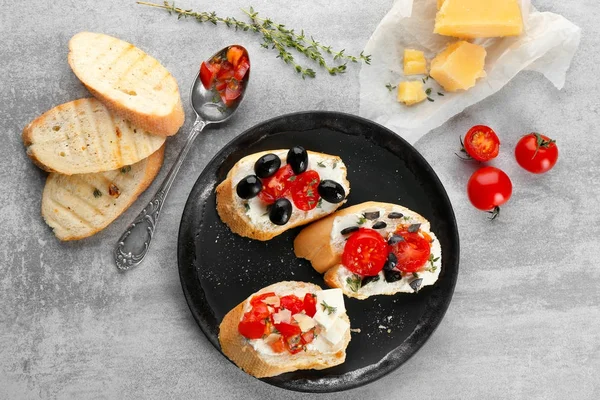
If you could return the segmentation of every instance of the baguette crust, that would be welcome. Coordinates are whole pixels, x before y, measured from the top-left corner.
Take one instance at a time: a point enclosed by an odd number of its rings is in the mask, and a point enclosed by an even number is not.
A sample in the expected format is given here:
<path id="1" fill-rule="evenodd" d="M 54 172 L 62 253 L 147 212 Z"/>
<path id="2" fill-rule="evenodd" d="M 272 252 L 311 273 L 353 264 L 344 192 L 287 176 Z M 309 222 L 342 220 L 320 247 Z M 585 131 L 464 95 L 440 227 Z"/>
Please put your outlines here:
<path id="1" fill-rule="evenodd" d="M 344 362 L 346 355 L 345 351 L 351 338 L 349 330 L 345 333 L 340 350 L 332 353 L 320 353 L 315 350 L 293 354 L 266 355 L 258 353 L 238 331 L 238 325 L 243 315 L 245 303 L 255 295 L 280 289 L 292 291 L 296 289 L 306 289 L 306 292 L 314 292 L 322 290 L 319 286 L 310 283 L 285 281 L 271 285 L 256 292 L 233 309 L 226 315 L 220 325 L 219 340 L 222 352 L 234 363 L 240 368 L 249 374 L 259 378 L 275 376 L 284 373 L 302 369 L 314 369 L 318 370 L 329 368 Z M 348 317 L 344 313 L 343 318 L 348 322 Z"/>
<path id="2" fill-rule="evenodd" d="M 237 197 L 236 188 L 237 182 L 233 182 L 233 178 L 238 172 L 241 161 L 256 160 L 265 154 L 282 152 L 287 150 L 280 149 L 278 150 L 272 150 L 256 153 L 248 156 L 239 161 L 228 173 L 226 179 L 217 186 L 216 191 L 216 204 L 217 211 L 222 221 L 235 233 L 241 236 L 262 241 L 266 241 L 275 237 L 292 228 L 310 223 L 323 217 L 326 213 L 321 214 L 317 213 L 310 217 L 301 216 L 296 213 L 300 212 L 295 208 L 290 220 L 286 225 L 278 226 L 271 223 L 268 230 L 255 225 L 247 215 L 244 209 L 237 204 Z M 346 177 L 346 167 L 342 165 L 338 168 L 343 171 L 343 181 L 339 182 L 347 189 L 346 198 L 350 192 L 350 184 Z M 329 157 L 340 162 L 342 161 L 338 157 L 316 152 L 308 151 L 309 159 L 316 156 Z M 342 206 L 346 201 L 345 199 L 342 203 L 336 204 L 331 212 Z"/>
<path id="3" fill-rule="evenodd" d="M 155 153 L 165 142 L 166 138 L 150 134 L 111 113 L 101 102 L 94 98 L 83 98 L 56 106 L 35 119 L 24 128 L 22 138 L 27 154 L 36 166 L 49 172 L 56 172 L 66 175 L 92 173 L 114 170 L 128 165 L 132 165 Z"/>
<path id="4" fill-rule="evenodd" d="M 130 121 L 135 125 L 156 135 L 168 136 L 176 134 L 184 122 L 185 116 L 177 83 L 174 77 L 155 59 L 136 47 L 129 43 L 107 35 L 88 32 L 80 32 L 72 37 L 69 43 L 68 62 L 75 74 L 92 94 L 116 114 Z"/>
<path id="5" fill-rule="evenodd" d="M 164 156 L 164 145 L 147 158 L 132 166 L 126 173 L 119 170 L 69 176 L 53 173 L 48 176 L 42 198 L 41 212 L 45 221 L 53 230 L 57 238 L 63 241 L 78 240 L 91 236 L 102 230 L 123 213 L 137 198 L 144 191 L 148 188 L 160 170 Z M 111 195 L 109 187 L 112 183 L 118 188 L 120 195 Z M 94 195 L 96 188 L 100 195 Z"/>

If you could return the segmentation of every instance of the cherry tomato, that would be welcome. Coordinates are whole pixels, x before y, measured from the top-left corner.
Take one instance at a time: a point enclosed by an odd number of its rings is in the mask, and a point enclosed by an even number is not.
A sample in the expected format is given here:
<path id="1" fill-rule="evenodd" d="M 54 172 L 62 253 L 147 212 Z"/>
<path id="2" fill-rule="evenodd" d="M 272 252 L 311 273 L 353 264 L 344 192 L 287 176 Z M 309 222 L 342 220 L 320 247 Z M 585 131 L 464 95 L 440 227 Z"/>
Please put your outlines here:
<path id="1" fill-rule="evenodd" d="M 244 77 L 249 69 L 250 69 L 250 65 L 248 60 L 246 57 L 242 57 L 239 62 L 235 70 L 234 78 L 239 81 L 241 81 Z"/>
<path id="2" fill-rule="evenodd" d="M 311 330 L 301 334 L 301 339 L 303 344 L 307 344 L 311 343 L 314 339 L 314 330 Z"/>
<path id="3" fill-rule="evenodd" d="M 289 180 L 294 176 L 293 170 L 288 163 L 286 166 L 282 167 L 272 176 L 262 180 L 263 188 L 258 196 L 265 204 L 273 204 L 276 200 L 285 196 L 291 188 L 293 180 Z"/>
<path id="4" fill-rule="evenodd" d="M 281 307 L 289 310 L 293 315 L 301 312 L 304 308 L 304 301 L 296 296 L 294 295 L 288 295 L 280 298 L 280 305 Z"/>
<path id="5" fill-rule="evenodd" d="M 250 304 L 253 306 L 257 305 L 258 304 L 264 304 L 263 301 L 264 300 L 267 298 L 275 296 L 275 293 L 273 292 L 270 292 L 255 296 L 250 300 Z"/>
<path id="6" fill-rule="evenodd" d="M 313 170 L 309 170 L 296 176 L 292 184 L 291 192 L 293 201 L 297 208 L 304 211 L 308 211 L 316 207 L 320 198 L 318 191 L 320 180 L 319 174 Z"/>
<path id="7" fill-rule="evenodd" d="M 493 210 L 493 218 L 496 217 L 499 211 L 499 206 L 503 204 L 510 199 L 512 192 L 512 184 L 508 175 L 498 168 L 488 166 L 479 169 L 473 173 L 467 184 L 467 190 L 468 196 L 473 206 L 481 210 L 488 211 Z"/>
<path id="8" fill-rule="evenodd" d="M 227 54 L 227 61 L 232 64 L 234 68 L 237 68 L 239 60 L 243 56 L 244 52 L 245 51 L 241 48 L 236 46 L 232 46 L 228 49 Z"/>
<path id="9" fill-rule="evenodd" d="M 538 174 L 544 173 L 553 168 L 557 161 L 558 157 L 558 148 L 555 141 L 543 135 L 536 133 L 531 133 L 522 137 L 517 144 L 515 148 L 515 157 L 519 165 L 526 170 L 533 173 Z"/>
<path id="10" fill-rule="evenodd" d="M 304 310 L 308 316 L 312 318 L 316 313 L 316 297 L 315 295 L 311 293 L 307 293 L 304 298 Z"/>
<path id="11" fill-rule="evenodd" d="M 200 78 L 203 85 L 208 91 L 211 88 L 217 72 L 213 65 L 202 62 L 200 70 Z"/>
<path id="12" fill-rule="evenodd" d="M 291 354 L 295 354 L 303 350 L 303 345 L 301 339 L 301 334 L 298 334 L 284 338 L 286 345 L 286 346 Z"/>
<path id="13" fill-rule="evenodd" d="M 345 245 L 342 257 L 343 264 L 351 271 L 362 276 L 373 276 L 378 274 L 383 268 L 388 256 L 389 250 L 386 240 L 375 230 L 366 228 L 361 228 L 349 237 Z"/>
<path id="14" fill-rule="evenodd" d="M 404 272 L 417 272 L 425 265 L 430 256 L 430 241 L 423 237 L 417 232 L 402 231 L 396 233 L 405 239 L 391 246 L 391 250 L 397 258 L 397 263 L 396 268 Z"/>
<path id="15" fill-rule="evenodd" d="M 276 353 L 280 353 L 284 352 L 286 348 L 285 343 L 283 336 L 280 336 L 278 340 L 270 343 L 270 346 L 272 350 Z"/>
<path id="16" fill-rule="evenodd" d="M 302 333 L 300 328 L 297 324 L 293 324 L 283 323 L 283 322 L 278 324 L 274 324 L 275 329 L 276 329 L 286 338 L 294 335 L 298 335 Z"/>
<path id="17" fill-rule="evenodd" d="M 490 127 L 482 125 L 478 125 L 472 127 L 467 133 L 463 142 L 464 150 L 471 158 L 481 162 L 489 161 L 497 156 L 499 152 L 500 142 L 498 137 L 494 131 Z"/>

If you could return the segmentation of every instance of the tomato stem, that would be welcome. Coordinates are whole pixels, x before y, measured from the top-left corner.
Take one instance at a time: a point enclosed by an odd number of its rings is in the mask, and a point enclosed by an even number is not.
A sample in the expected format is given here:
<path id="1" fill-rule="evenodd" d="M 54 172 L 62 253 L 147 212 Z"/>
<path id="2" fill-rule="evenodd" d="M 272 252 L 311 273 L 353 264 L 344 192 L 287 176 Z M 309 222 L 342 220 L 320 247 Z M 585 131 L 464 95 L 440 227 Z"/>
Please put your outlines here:
<path id="1" fill-rule="evenodd" d="M 539 133 L 533 132 L 532 133 L 536 139 L 536 149 L 532 157 L 533 160 L 536 156 L 540 148 L 549 148 L 551 144 L 557 143 L 555 142 L 557 141 L 550 139 L 552 140 L 545 140 Z"/>
<path id="2" fill-rule="evenodd" d="M 490 214 L 490 215 L 488 218 L 491 220 L 495 220 L 500 214 L 500 208 L 499 206 L 495 206 L 493 210 L 486 212 Z"/>

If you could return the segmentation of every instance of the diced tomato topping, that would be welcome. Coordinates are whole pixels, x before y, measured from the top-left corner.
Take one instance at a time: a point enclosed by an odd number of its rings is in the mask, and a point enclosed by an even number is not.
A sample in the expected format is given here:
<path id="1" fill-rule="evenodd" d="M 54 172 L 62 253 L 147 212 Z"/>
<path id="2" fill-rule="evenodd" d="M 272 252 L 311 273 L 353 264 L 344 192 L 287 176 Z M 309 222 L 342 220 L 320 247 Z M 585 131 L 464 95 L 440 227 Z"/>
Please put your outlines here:
<path id="1" fill-rule="evenodd" d="M 261 303 L 267 298 L 275 296 L 275 293 L 273 292 L 270 292 L 266 293 L 259 295 L 253 297 L 250 302 L 251 305 L 254 306 Z"/>
<path id="2" fill-rule="evenodd" d="M 206 62 L 202 62 L 200 70 L 200 78 L 202 83 L 205 88 L 205 89 L 210 90 L 211 87 L 213 83 L 213 81 L 216 75 L 216 71 L 208 64 Z"/>
<path id="3" fill-rule="evenodd" d="M 242 57 L 237 66 L 235 70 L 234 78 L 240 81 L 243 79 L 247 72 L 250 68 L 250 65 L 248 60 L 246 57 Z"/>
<path id="4" fill-rule="evenodd" d="M 299 326 L 296 324 L 280 323 L 278 324 L 274 324 L 275 329 L 276 329 L 286 338 L 294 335 L 298 335 L 301 334 L 301 330 Z"/>
<path id="5" fill-rule="evenodd" d="M 227 86 L 227 82 L 225 81 L 217 81 L 215 85 L 215 89 L 220 92 L 225 90 Z"/>
<path id="6" fill-rule="evenodd" d="M 316 311 L 316 297 L 315 295 L 311 293 L 307 293 L 304 298 L 304 310 L 308 316 L 312 318 L 315 315 Z"/>
<path id="7" fill-rule="evenodd" d="M 241 85 L 237 80 L 233 79 L 231 79 L 227 84 L 225 91 L 225 97 L 228 101 L 232 101 L 238 98 L 241 94 Z"/>
<path id="8" fill-rule="evenodd" d="M 266 324 L 260 321 L 248 320 L 243 319 L 238 326 L 238 330 L 241 335 L 249 339 L 259 339 L 263 337 L 266 333 Z"/>
<path id="9" fill-rule="evenodd" d="M 303 344 L 307 344 L 311 343 L 314 339 L 314 329 L 313 329 L 302 334 L 301 337 Z"/>
<path id="10" fill-rule="evenodd" d="M 222 80 L 220 81 L 227 80 L 234 77 L 234 70 L 232 64 L 226 61 L 225 61 L 221 64 L 221 68 L 217 74 L 217 79 Z"/>
<path id="11" fill-rule="evenodd" d="M 262 180 L 263 187 L 258 196 L 265 204 L 273 204 L 276 200 L 285 196 L 290 190 L 293 180 L 289 180 L 294 176 L 294 172 L 289 164 L 286 164 L 286 166 L 282 167 L 272 176 Z"/>
<path id="12" fill-rule="evenodd" d="M 263 320 L 269 317 L 269 311 L 267 305 L 261 302 L 254 305 L 250 312 L 254 318 L 259 320 Z"/>
<path id="13" fill-rule="evenodd" d="M 301 299 L 294 295 L 288 295 L 280 298 L 280 306 L 291 311 L 292 315 L 299 313 L 304 309 L 304 303 Z"/>
<path id="14" fill-rule="evenodd" d="M 284 338 L 288 349 L 291 354 L 295 354 L 303 350 L 303 346 L 301 337 L 300 333 L 295 335 Z"/>
<path id="15" fill-rule="evenodd" d="M 286 349 L 286 344 L 284 340 L 283 336 L 280 336 L 278 340 L 271 343 L 270 344 L 271 349 L 276 353 L 280 353 L 285 351 Z"/>
<path id="16" fill-rule="evenodd" d="M 237 68 L 239 60 L 243 56 L 244 52 L 245 51 L 241 48 L 236 46 L 232 46 L 228 49 L 227 54 L 227 61 L 232 64 L 234 68 Z"/>

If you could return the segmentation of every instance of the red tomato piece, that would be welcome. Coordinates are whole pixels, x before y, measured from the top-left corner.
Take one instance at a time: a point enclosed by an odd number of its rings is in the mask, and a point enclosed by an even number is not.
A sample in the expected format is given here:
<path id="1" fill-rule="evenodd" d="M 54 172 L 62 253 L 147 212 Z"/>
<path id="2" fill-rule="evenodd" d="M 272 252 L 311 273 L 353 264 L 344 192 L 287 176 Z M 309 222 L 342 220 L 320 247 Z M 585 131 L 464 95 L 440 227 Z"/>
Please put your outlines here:
<path id="1" fill-rule="evenodd" d="M 291 336 L 284 339 L 286 343 L 286 346 L 291 354 L 295 354 L 303 350 L 303 346 L 300 333 L 295 335 Z"/>
<path id="2" fill-rule="evenodd" d="M 314 209 L 317 205 L 320 198 L 318 191 L 318 186 L 320 182 L 319 174 L 313 170 L 309 170 L 294 177 L 291 190 L 292 198 L 295 205 L 299 210 L 308 211 Z"/>
<path id="3" fill-rule="evenodd" d="M 312 318 L 315 315 L 316 311 L 316 295 L 307 292 L 304 298 L 304 310 L 306 314 L 307 315 Z"/>
<path id="4" fill-rule="evenodd" d="M 214 79 L 216 75 L 216 72 L 212 65 L 205 63 L 207 62 L 202 62 L 200 69 L 200 78 L 202 83 L 205 88 L 205 89 L 209 90 L 212 86 Z"/>
<path id="5" fill-rule="evenodd" d="M 271 349 L 276 353 L 281 353 L 285 351 L 286 349 L 286 345 L 283 336 L 280 336 L 278 340 L 271 343 L 270 344 Z"/>
<path id="6" fill-rule="evenodd" d="M 522 137 L 517 144 L 515 148 L 515 156 L 516 160 L 521 167 L 530 172 L 537 174 L 545 173 L 554 167 L 558 158 L 558 148 L 555 141 L 544 135 L 536 133 L 532 133 Z"/>
<path id="7" fill-rule="evenodd" d="M 303 344 L 307 344 L 311 343 L 314 339 L 314 330 L 311 330 L 304 333 L 302 333 L 301 338 Z"/>
<path id="8" fill-rule="evenodd" d="M 242 57 L 237 66 L 235 70 L 234 78 L 239 81 L 241 81 L 244 77 L 249 69 L 250 69 L 250 65 L 248 60 L 246 57 Z"/>
<path id="9" fill-rule="evenodd" d="M 237 99 L 241 94 L 241 84 L 237 81 L 234 79 L 230 79 L 226 86 L 225 92 L 225 96 L 226 100 L 231 102 Z"/>
<path id="10" fill-rule="evenodd" d="M 230 46 L 227 52 L 227 61 L 232 64 L 234 68 L 237 68 L 240 58 L 244 55 L 244 51 L 242 48 L 235 46 Z"/>
<path id="11" fill-rule="evenodd" d="M 252 318 L 256 319 L 257 320 L 263 320 L 267 318 L 268 318 L 270 313 L 266 304 L 261 302 L 255 304 L 249 312 L 252 316 Z"/>
<path id="12" fill-rule="evenodd" d="M 395 232 L 405 239 L 391 246 L 391 250 L 397 258 L 397 269 L 404 272 L 418 272 L 427 262 L 431 253 L 431 245 L 430 241 L 423 237 L 418 233 L 413 233 L 403 230 L 402 230 Z"/>
<path id="13" fill-rule="evenodd" d="M 275 296 L 275 293 L 273 292 L 270 292 L 255 296 L 250 300 L 250 304 L 253 306 L 257 305 L 258 304 L 264 304 L 263 301 L 264 300 L 267 298 Z"/>
<path id="14" fill-rule="evenodd" d="M 227 61 L 224 61 L 221 65 L 221 67 L 217 74 L 217 79 L 221 81 L 226 81 L 230 79 L 234 76 L 234 69 L 232 64 Z"/>
<path id="15" fill-rule="evenodd" d="M 265 333 L 266 324 L 260 321 L 256 321 L 248 320 L 243 319 L 238 326 L 238 330 L 241 335 L 249 339 L 258 339 L 262 338 Z"/>
<path id="16" fill-rule="evenodd" d="M 263 187 L 258 196 L 265 204 L 273 204 L 278 199 L 284 197 L 289 191 L 293 180 L 289 180 L 295 175 L 290 165 L 288 163 L 286 166 L 282 167 L 272 176 L 262 180 Z"/>
<path id="17" fill-rule="evenodd" d="M 217 81 L 215 85 L 215 89 L 219 92 L 223 91 L 225 90 L 227 86 L 227 82 L 223 81 Z"/>
<path id="18" fill-rule="evenodd" d="M 481 125 L 476 125 L 469 130 L 466 135 L 463 143 L 464 149 L 470 157 L 478 161 L 483 162 L 488 161 L 494 158 L 499 154 L 500 142 L 498 137 L 494 130 L 487 126 Z"/>
<path id="19" fill-rule="evenodd" d="M 304 309 L 304 303 L 301 299 L 294 295 L 289 295 L 280 297 L 280 307 L 287 309 L 291 311 L 292 315 L 299 313 Z"/>
<path id="20" fill-rule="evenodd" d="M 470 200 L 474 207 L 486 211 L 493 210 L 494 218 L 498 215 L 499 207 L 510 199 L 512 192 L 512 182 L 506 173 L 499 169 L 494 167 L 489 166 L 481 168 L 474 172 L 467 184 L 467 192 Z"/>
<path id="21" fill-rule="evenodd" d="M 373 276 L 378 274 L 383 268 L 388 256 L 389 250 L 386 240 L 375 230 L 366 228 L 361 228 L 351 235 L 346 242 L 342 256 L 342 263 L 351 271 L 362 276 Z"/>
<path id="22" fill-rule="evenodd" d="M 283 323 L 283 322 L 278 324 L 274 324 L 275 329 L 276 329 L 286 338 L 296 335 L 298 335 L 302 333 L 300 328 L 297 324 L 293 324 Z"/>

